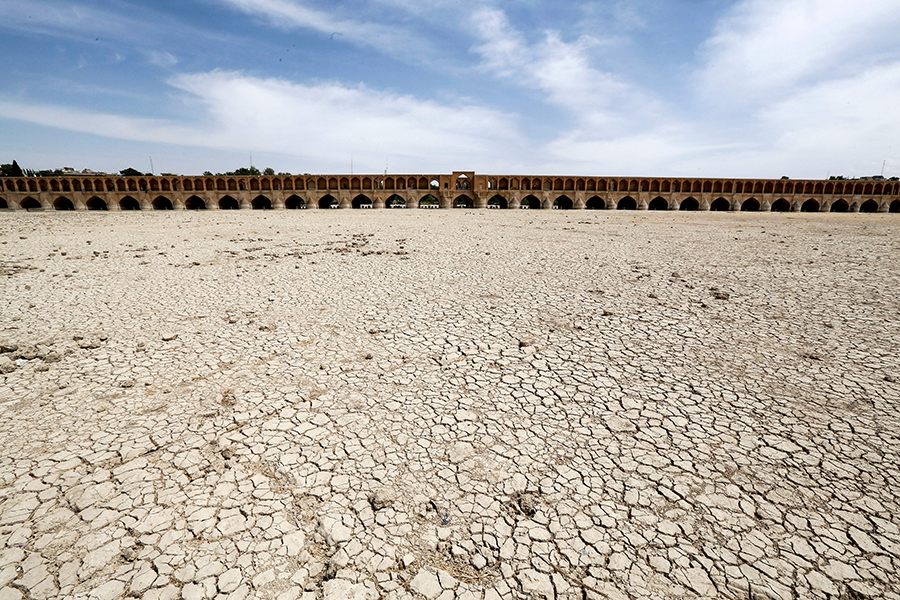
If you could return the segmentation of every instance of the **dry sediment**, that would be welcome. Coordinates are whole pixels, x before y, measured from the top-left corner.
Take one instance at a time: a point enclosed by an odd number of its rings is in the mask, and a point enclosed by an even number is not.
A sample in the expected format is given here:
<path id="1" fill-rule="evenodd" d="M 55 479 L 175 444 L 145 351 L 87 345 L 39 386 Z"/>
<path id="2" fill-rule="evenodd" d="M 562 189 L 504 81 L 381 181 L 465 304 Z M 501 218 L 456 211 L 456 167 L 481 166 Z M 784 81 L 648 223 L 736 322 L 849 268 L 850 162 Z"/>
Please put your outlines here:
<path id="1" fill-rule="evenodd" d="M 738 598 L 900 598 L 900 466 L 898 315 L 900 221 L 892 215 L 838 215 L 420 212 L 9 214 L 0 219 L 0 598 L 391 598 L 465 599 L 726 597 Z"/>

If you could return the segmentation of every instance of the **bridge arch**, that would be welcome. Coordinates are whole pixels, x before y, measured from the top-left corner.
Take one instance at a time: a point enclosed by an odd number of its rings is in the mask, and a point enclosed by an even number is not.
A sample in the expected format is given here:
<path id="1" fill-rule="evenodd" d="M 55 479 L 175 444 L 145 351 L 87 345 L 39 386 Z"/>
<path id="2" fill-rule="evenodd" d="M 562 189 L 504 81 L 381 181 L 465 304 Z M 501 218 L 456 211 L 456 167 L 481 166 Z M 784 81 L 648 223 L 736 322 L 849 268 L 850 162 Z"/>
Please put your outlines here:
<path id="1" fill-rule="evenodd" d="M 125 211 L 129 210 L 136 211 L 141 211 L 141 205 L 137 200 L 130 196 L 124 196 L 119 202 L 119 209 Z"/>
<path id="2" fill-rule="evenodd" d="M 435 209 L 440 208 L 440 202 L 434 195 L 430 194 L 426 194 L 419 200 L 418 204 L 418 208 L 430 208 Z"/>
<path id="3" fill-rule="evenodd" d="M 285 208 L 293 210 L 300 209 L 305 209 L 306 205 L 305 201 L 300 197 L 296 195 L 292 195 L 285 200 Z"/>
<path id="4" fill-rule="evenodd" d="M 849 212 L 850 208 L 849 203 L 843 199 L 839 199 L 831 204 L 830 208 L 830 212 L 835 212 L 844 213 Z"/>
<path id="5" fill-rule="evenodd" d="M 259 195 L 252 200 L 251 205 L 252 209 L 257 210 L 268 210 L 272 209 L 272 205 L 271 200 L 267 197 L 263 195 Z"/>
<path id="6" fill-rule="evenodd" d="M 752 212 L 756 212 L 760 210 L 760 205 L 759 201 L 754 198 L 749 198 L 742 203 L 740 209 L 742 211 Z"/>
<path id="7" fill-rule="evenodd" d="M 659 211 L 663 211 L 668 210 L 668 202 L 663 198 L 658 196 L 652 199 L 649 204 L 648 207 L 649 210 Z"/>
<path id="8" fill-rule="evenodd" d="M 454 200 L 453 205 L 454 208 L 473 208 L 474 206 L 473 200 L 467 195 L 463 194 L 464 195 L 460 195 Z"/>
<path id="9" fill-rule="evenodd" d="M 173 206 L 171 201 L 167 197 L 160 196 L 153 200 L 152 205 L 153 210 L 173 210 Z"/>
<path id="10" fill-rule="evenodd" d="M 889 212 L 892 213 L 900 213 L 900 200 L 895 200 L 890 204 L 889 208 Z"/>
<path id="11" fill-rule="evenodd" d="M 785 198 L 780 198 L 774 202 L 771 207 L 771 212 L 789 212 L 791 209 L 789 202 Z"/>
<path id="12" fill-rule="evenodd" d="M 42 209 L 41 203 L 37 200 L 31 197 L 25 197 L 20 203 L 20 208 L 28 210 Z"/>
<path id="13" fill-rule="evenodd" d="M 800 212 L 819 212 L 820 208 L 820 205 L 818 201 L 814 199 L 808 199 L 801 205 Z"/>
<path id="14" fill-rule="evenodd" d="M 53 206 L 55 210 L 60 211 L 70 211 L 75 210 L 73 202 L 69 199 L 65 197 L 59 197 L 54 201 Z"/>
<path id="15" fill-rule="evenodd" d="M 533 195 L 527 195 L 520 203 L 520 208 L 523 208 L 531 210 L 536 210 L 541 209 L 541 200 Z"/>
<path id="16" fill-rule="evenodd" d="M 8 204 L 7 202 L 4 198 L 0 197 L 0 209 L 6 209 L 8 208 Z"/>
<path id="17" fill-rule="evenodd" d="M 192 195 L 187 199 L 185 201 L 184 206 L 186 210 L 203 210 L 207 209 L 205 201 L 196 195 Z"/>
<path id="18" fill-rule="evenodd" d="M 873 199 L 869 199 L 863 203 L 860 207 L 860 212 L 865 213 L 874 213 L 878 212 L 879 207 L 877 202 Z"/>
<path id="19" fill-rule="evenodd" d="M 724 198 L 720 197 L 713 201 L 713 202 L 710 206 L 710 211 L 730 211 L 730 205 L 729 201 Z"/>
<path id="20" fill-rule="evenodd" d="M 226 195 L 219 199 L 218 204 L 220 210 L 238 210 L 240 207 L 238 201 L 230 195 Z"/>
<path id="21" fill-rule="evenodd" d="M 637 210 L 637 203 L 635 199 L 630 196 L 625 196 L 619 200 L 616 206 L 616 210 Z"/>
<path id="22" fill-rule="evenodd" d="M 393 194 L 386 200 L 385 205 L 386 208 L 406 208 L 406 199 L 397 194 Z"/>
<path id="23" fill-rule="evenodd" d="M 489 199 L 487 203 L 488 208 L 508 209 L 508 203 L 507 199 L 503 196 L 498 194 Z"/>
<path id="24" fill-rule="evenodd" d="M 565 195 L 561 195 L 554 201 L 553 206 L 554 208 L 562 210 L 569 210 L 573 208 L 573 201 Z"/>
<path id="25" fill-rule="evenodd" d="M 602 210 L 606 209 L 606 205 L 604 200 L 597 196 L 593 196 L 589 198 L 584 207 L 589 210 Z"/>
<path id="26" fill-rule="evenodd" d="M 351 205 L 352 209 L 371 208 L 373 204 L 372 200 L 367 196 L 363 194 L 359 194 L 352 200 Z"/>
<path id="27" fill-rule="evenodd" d="M 107 203 L 103 200 L 95 196 L 87 200 L 86 205 L 86 209 L 94 211 L 104 211 L 108 210 Z"/>
<path id="28" fill-rule="evenodd" d="M 699 210 L 699 203 L 694 197 L 689 197 L 682 201 L 679 207 L 679 211 L 695 211 Z"/>
<path id="29" fill-rule="evenodd" d="M 340 205 L 336 198 L 329 194 L 325 194 L 318 202 L 319 209 L 336 209 L 340 208 Z"/>

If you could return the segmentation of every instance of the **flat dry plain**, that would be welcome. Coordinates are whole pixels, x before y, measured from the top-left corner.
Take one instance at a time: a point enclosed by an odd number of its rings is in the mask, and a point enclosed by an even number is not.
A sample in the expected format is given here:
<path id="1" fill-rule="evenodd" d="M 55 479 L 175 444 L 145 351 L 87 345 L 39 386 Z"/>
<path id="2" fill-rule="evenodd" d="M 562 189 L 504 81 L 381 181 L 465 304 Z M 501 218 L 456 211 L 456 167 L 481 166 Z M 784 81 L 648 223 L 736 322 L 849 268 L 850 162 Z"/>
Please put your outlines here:
<path id="1" fill-rule="evenodd" d="M 350 210 L 186 213 L 9 213 L 0 215 L 2 381 L 0 407 L 0 598 L 77 598 L 479 599 L 772 598 L 900 598 L 900 262 L 900 217 L 889 215 Z"/>

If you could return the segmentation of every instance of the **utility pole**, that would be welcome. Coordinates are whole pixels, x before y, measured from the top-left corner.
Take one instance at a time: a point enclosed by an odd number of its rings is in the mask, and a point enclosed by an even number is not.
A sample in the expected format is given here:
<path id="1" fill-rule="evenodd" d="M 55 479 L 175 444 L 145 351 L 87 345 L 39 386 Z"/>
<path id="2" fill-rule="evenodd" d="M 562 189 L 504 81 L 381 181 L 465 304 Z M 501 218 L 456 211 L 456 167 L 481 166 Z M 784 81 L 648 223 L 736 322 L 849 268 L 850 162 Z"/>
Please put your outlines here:
<path id="1" fill-rule="evenodd" d="M 153 175 L 155 173 L 152 156 L 149 156 L 151 167 L 151 175 Z"/>

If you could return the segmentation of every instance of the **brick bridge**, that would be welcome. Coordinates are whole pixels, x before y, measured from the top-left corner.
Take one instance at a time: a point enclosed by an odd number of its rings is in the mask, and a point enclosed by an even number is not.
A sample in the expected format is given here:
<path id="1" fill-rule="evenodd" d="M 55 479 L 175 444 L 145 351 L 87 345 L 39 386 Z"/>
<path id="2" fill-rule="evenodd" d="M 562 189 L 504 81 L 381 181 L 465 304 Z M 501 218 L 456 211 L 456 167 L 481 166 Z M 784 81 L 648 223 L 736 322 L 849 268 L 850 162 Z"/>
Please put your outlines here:
<path id="1" fill-rule="evenodd" d="M 461 171 L 440 175 L 165 176 L 126 177 L 106 175 L 70 175 L 54 177 L 0 177 L 0 208 L 66 210 L 142 210 L 350 208 L 484 208 L 670 210 L 817 212 L 900 212 L 900 182 L 883 180 L 788 180 L 664 178 L 638 178 L 482 175 Z"/>

